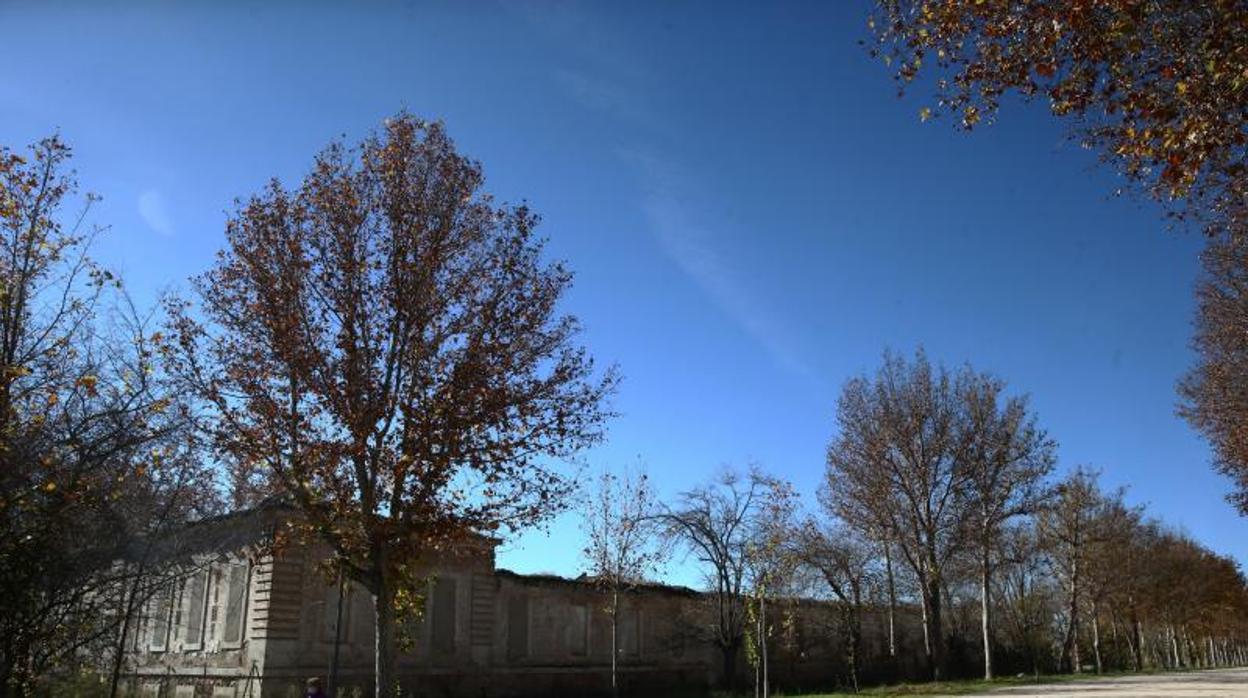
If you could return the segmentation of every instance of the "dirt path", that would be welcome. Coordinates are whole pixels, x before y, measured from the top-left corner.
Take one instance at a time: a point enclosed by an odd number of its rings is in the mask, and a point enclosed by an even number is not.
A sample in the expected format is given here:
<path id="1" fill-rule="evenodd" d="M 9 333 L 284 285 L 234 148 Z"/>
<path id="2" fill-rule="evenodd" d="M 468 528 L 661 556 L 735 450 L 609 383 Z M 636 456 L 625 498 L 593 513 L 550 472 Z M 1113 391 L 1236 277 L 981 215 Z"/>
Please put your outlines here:
<path id="1" fill-rule="evenodd" d="M 983 696 L 999 696 L 1053 698 L 1178 698 L 1248 696 L 1248 668 L 1196 672 L 1107 678 L 1027 687 L 1016 687 L 994 691 Z"/>

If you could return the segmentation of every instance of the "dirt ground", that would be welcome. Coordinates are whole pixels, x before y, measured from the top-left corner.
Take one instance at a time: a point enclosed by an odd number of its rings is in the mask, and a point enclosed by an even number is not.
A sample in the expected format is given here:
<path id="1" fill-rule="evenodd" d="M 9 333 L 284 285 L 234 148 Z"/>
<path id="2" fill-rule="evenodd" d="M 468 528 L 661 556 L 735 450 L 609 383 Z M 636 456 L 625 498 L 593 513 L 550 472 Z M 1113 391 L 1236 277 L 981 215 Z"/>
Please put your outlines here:
<path id="1" fill-rule="evenodd" d="M 1108 678 L 1029 687 L 1019 687 L 997 690 L 983 696 L 1002 696 L 1048 698 L 1179 698 L 1248 696 L 1248 668 L 1238 668 L 1197 672 Z"/>

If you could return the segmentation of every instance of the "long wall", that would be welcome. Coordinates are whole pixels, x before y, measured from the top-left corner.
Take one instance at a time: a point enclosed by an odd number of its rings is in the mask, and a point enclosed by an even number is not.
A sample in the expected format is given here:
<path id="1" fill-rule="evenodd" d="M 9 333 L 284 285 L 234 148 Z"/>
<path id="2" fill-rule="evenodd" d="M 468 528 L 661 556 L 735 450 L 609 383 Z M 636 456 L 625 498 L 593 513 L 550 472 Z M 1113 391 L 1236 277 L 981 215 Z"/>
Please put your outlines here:
<path id="1" fill-rule="evenodd" d="M 323 550 L 302 548 L 250 560 L 242 553 L 201 555 L 189 574 L 153 599 L 133 643 L 128 669 L 132 687 L 139 696 L 186 698 L 296 697 L 309 676 L 328 678 L 337 646 L 339 696 L 371 694 L 374 629 L 371 597 L 359 586 L 345 585 L 345 591 L 322 571 Z M 400 657 L 400 681 L 416 696 L 467 696 L 582 695 L 609 692 L 612 627 L 607 595 L 590 583 L 547 576 L 526 576 L 495 569 L 492 546 L 431 562 L 423 617 L 406 629 L 413 643 Z M 721 682 L 722 657 L 703 632 L 714 623 L 709 598 L 688 589 L 654 585 L 623 595 L 617 638 L 622 692 L 649 695 L 670 689 L 701 689 Z M 822 687 L 849 682 L 833 604 L 806 601 L 776 604 L 772 609 L 780 635 L 771 642 L 772 685 L 790 689 Z M 884 614 L 875 612 L 864 618 L 863 664 L 889 667 Z M 906 613 L 900 618 L 898 657 L 921 657 L 917 619 Z M 896 660 L 889 670 L 895 675 L 915 675 L 919 667 Z M 737 662 L 740 685 L 748 683 L 752 670 L 741 656 Z"/>

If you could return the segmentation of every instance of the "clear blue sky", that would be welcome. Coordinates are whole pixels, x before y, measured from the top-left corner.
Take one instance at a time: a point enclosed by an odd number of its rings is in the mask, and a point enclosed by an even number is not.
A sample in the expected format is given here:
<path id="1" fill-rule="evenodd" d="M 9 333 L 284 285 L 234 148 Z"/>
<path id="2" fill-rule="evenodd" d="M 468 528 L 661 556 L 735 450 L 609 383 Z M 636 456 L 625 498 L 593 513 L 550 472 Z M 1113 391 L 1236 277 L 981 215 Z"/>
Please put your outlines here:
<path id="1" fill-rule="evenodd" d="M 211 264 L 232 199 L 253 192 L 269 177 L 297 180 L 317 150 L 340 133 L 355 140 L 400 108 L 445 121 L 462 150 L 485 163 L 489 189 L 504 201 L 526 199 L 543 214 L 551 251 L 578 272 L 567 306 L 588 327 L 584 339 L 600 361 L 619 363 L 625 375 L 608 443 L 585 456 L 594 466 L 644 460 L 665 494 L 695 485 L 726 463 L 756 462 L 793 481 L 813 505 L 840 385 L 853 374 L 873 370 L 886 346 L 907 352 L 922 343 L 933 358 L 994 371 L 1031 397 L 1042 422 L 1059 441 L 1062 468 L 1085 462 L 1103 468 L 1107 486 L 1129 485 L 1129 498 L 1223 552 L 1248 562 L 1248 525 L 1221 499 L 1229 486 L 1210 471 L 1208 449 L 1174 414 L 1174 383 L 1194 358 L 1188 347 L 1198 238 L 1168 232 L 1153 206 L 1110 197 L 1116 179 L 1067 138 L 1043 107 L 1009 106 L 999 124 L 962 135 L 945 120 L 919 123 L 924 90 L 900 100 L 886 69 L 861 48 L 868 1 L 810 3 L 633 3 L 610 6 L 570 3 L 352 3 L 353 9 L 307 3 L 38 3 L 0 4 L 6 70 L 0 72 L 0 140 L 15 147 L 57 129 L 75 146 L 81 181 L 105 198 L 93 217 L 113 228 L 97 249 L 144 303 Z M 520 571 L 577 572 L 580 542 L 574 516 L 509 545 L 500 562 Z M 676 581 L 694 581 L 687 569 L 676 569 Z"/>

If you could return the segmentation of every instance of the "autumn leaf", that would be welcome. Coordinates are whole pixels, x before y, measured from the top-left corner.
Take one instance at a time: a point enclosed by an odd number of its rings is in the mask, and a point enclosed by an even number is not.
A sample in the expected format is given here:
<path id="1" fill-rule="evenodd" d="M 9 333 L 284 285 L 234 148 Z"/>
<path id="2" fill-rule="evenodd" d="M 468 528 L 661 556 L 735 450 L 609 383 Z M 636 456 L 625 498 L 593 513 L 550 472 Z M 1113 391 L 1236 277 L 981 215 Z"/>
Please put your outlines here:
<path id="1" fill-rule="evenodd" d="M 98 378 L 93 375 L 84 375 L 78 379 L 77 383 L 79 387 L 83 388 L 88 395 L 92 397 L 97 396 L 97 388 Z"/>

